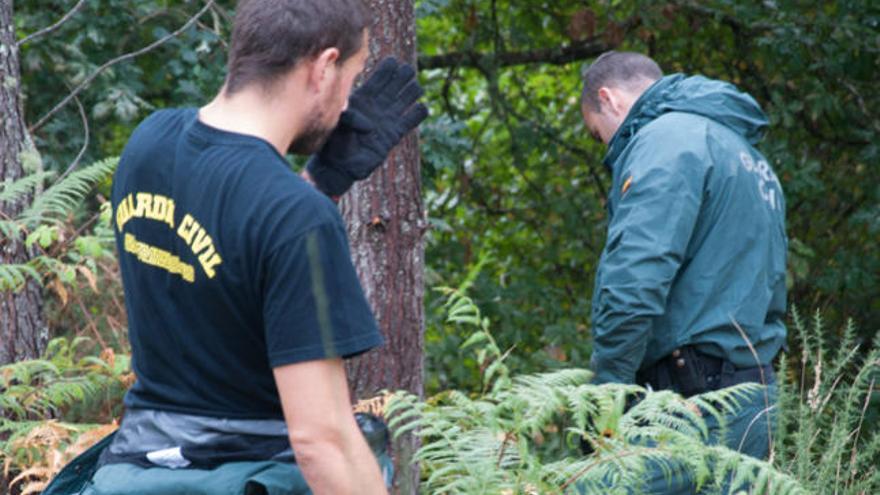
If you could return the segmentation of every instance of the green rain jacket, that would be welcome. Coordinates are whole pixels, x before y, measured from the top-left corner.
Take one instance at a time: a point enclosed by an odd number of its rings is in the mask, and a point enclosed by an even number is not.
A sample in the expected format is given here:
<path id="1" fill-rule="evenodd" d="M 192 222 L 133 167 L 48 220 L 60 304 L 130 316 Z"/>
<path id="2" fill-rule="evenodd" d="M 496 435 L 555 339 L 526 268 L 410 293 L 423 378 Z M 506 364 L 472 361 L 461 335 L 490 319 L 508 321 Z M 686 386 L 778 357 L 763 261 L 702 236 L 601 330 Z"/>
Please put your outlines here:
<path id="1" fill-rule="evenodd" d="M 786 332 L 783 321 L 786 303 L 785 279 L 787 243 L 784 225 L 785 204 L 780 183 L 765 158 L 753 147 L 761 138 L 768 121 L 755 100 L 729 83 L 679 74 L 662 77 L 639 98 L 612 139 L 604 162 L 613 175 L 608 202 L 609 222 L 607 240 L 597 272 L 592 307 L 593 352 L 591 366 L 596 373 L 596 382 L 634 383 L 636 370 L 652 365 L 678 347 L 690 344 L 711 355 L 728 359 L 739 369 L 758 365 L 739 327 L 754 347 L 761 365 L 769 362 L 784 344 Z"/>

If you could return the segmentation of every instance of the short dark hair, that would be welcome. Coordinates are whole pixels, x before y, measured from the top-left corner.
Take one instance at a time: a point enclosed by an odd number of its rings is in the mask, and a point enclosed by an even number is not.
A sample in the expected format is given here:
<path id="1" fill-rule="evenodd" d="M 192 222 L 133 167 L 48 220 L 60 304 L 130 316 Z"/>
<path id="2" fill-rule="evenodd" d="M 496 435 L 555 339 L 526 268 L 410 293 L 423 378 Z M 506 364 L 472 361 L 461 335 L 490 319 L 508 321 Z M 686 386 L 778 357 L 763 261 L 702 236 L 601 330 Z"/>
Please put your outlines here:
<path id="1" fill-rule="evenodd" d="M 651 58 L 642 54 L 633 52 L 619 52 L 611 50 L 602 54 L 588 67 L 583 76 L 584 86 L 581 101 L 590 111 L 600 111 L 598 92 L 601 87 L 614 86 L 632 88 L 646 80 L 653 82 L 663 77 L 663 73 L 658 64 Z"/>
<path id="2" fill-rule="evenodd" d="M 227 64 L 226 93 L 231 94 L 252 83 L 258 83 L 267 89 L 280 76 L 295 67 L 300 60 L 315 56 L 327 48 L 336 47 L 340 52 L 338 63 L 343 62 L 362 48 L 364 31 L 369 25 L 369 12 L 361 0 L 240 0 L 237 6 Z"/>

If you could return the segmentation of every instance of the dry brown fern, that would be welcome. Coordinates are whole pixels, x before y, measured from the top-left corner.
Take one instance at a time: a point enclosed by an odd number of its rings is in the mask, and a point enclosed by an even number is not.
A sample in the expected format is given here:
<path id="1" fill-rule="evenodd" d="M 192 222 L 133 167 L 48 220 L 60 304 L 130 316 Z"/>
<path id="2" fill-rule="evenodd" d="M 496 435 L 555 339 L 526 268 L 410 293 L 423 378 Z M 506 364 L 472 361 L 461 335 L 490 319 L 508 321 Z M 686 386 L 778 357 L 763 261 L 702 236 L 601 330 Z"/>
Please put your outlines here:
<path id="1" fill-rule="evenodd" d="M 379 396 L 369 399 L 359 401 L 353 408 L 355 413 L 366 413 L 374 415 L 383 419 L 385 410 L 388 400 L 391 398 L 392 394 L 388 392 L 382 392 Z"/>
<path id="2" fill-rule="evenodd" d="M 70 443 L 76 428 L 60 423 L 56 420 L 49 420 L 34 428 L 25 435 L 13 441 L 11 445 L 14 451 L 24 452 L 26 456 L 25 465 L 30 466 L 14 476 L 9 485 L 10 489 L 21 483 L 20 494 L 24 495 L 41 492 L 53 477 L 58 474 L 65 465 L 118 427 L 116 423 L 101 425 L 80 434 Z M 8 478 L 13 468 L 13 459 L 8 456 L 4 463 L 4 477 Z"/>

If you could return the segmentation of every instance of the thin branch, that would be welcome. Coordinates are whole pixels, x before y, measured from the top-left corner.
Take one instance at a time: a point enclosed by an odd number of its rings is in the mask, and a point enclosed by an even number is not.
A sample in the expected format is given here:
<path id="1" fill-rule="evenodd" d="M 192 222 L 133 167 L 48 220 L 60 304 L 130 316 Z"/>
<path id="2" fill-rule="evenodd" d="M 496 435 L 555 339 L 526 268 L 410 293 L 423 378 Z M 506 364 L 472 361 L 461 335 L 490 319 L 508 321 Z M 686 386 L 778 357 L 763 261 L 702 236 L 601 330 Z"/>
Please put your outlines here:
<path id="1" fill-rule="evenodd" d="M 507 445 L 509 444 L 512 439 L 516 438 L 512 432 L 506 432 L 504 438 L 497 458 L 496 467 L 500 468 L 502 464 Z"/>
<path id="2" fill-rule="evenodd" d="M 564 65 L 573 62 L 593 58 L 609 50 L 616 48 L 619 44 L 606 42 L 601 35 L 598 35 L 569 45 L 518 52 L 510 52 L 505 50 L 488 53 L 480 52 L 470 49 L 462 51 L 430 56 L 419 56 L 418 61 L 419 69 L 432 69 L 454 67 L 469 67 L 473 68 L 490 67 L 498 68 L 538 63 L 556 65 Z M 641 24 L 641 19 L 635 15 L 618 25 L 626 33 L 630 32 Z"/>
<path id="3" fill-rule="evenodd" d="M 87 309 L 81 297 L 73 290 L 73 295 L 75 298 L 78 305 L 83 313 L 84 318 L 87 320 L 87 325 L 92 331 L 99 343 L 102 349 L 109 348 L 100 333 L 95 322 L 95 320 Z"/>
<path id="4" fill-rule="evenodd" d="M 857 473 L 856 469 L 856 465 L 858 450 L 858 441 L 862 428 L 865 416 L 870 403 L 875 382 L 875 379 L 872 378 L 865 400 L 862 410 L 858 426 L 854 433 L 853 445 L 850 462 L 850 476 L 847 482 L 847 487 L 852 482 Z"/>
<path id="5" fill-rule="evenodd" d="M 85 111 L 79 99 L 74 96 L 74 101 L 76 104 L 82 121 L 84 137 L 83 138 L 83 144 L 79 152 L 75 158 L 67 168 L 64 173 L 57 178 L 54 182 L 53 185 L 57 184 L 69 175 L 73 171 L 74 171 L 85 154 L 89 145 L 90 139 L 90 135 L 88 119 Z"/>
<path id="6" fill-rule="evenodd" d="M 864 99 L 861 94 L 854 85 L 840 77 L 840 81 L 844 87 L 848 89 L 851 94 L 855 97 L 858 105 L 864 115 L 871 119 L 872 114 L 867 107 Z M 871 120 L 871 126 L 880 134 L 880 125 L 877 120 Z"/>
<path id="7" fill-rule="evenodd" d="M 564 492 L 568 487 L 579 479 L 596 466 L 606 462 L 606 459 L 600 456 L 598 458 L 578 471 L 567 479 L 560 487 L 560 491 Z M 622 458 L 638 455 L 653 451 L 649 448 L 638 448 L 631 451 L 624 451 L 618 454 L 612 454 L 610 461 L 616 461 Z M 655 451 L 663 451 L 663 449 L 652 449 Z"/>
<path id="8" fill-rule="evenodd" d="M 64 243 L 53 248 L 50 253 L 44 251 L 45 254 L 50 257 L 55 258 L 59 257 L 62 253 L 66 252 L 69 247 L 89 228 L 93 226 L 101 217 L 101 211 L 94 214 L 73 233 L 73 235 L 66 239 Z"/>
<path id="9" fill-rule="evenodd" d="M 83 7 L 87 0 L 79 0 L 79 2 L 59 20 L 55 23 L 43 29 L 33 33 L 18 41 L 16 46 L 20 47 L 26 43 L 55 31 L 71 18 Z"/>
<path id="10" fill-rule="evenodd" d="M 763 395 L 766 411 L 771 409 L 768 389 L 767 378 L 764 373 L 763 363 L 761 361 L 756 350 L 748 336 L 744 330 L 738 323 L 732 314 L 727 314 L 730 320 L 741 336 L 747 345 L 755 361 L 759 371 L 760 378 L 760 382 L 763 386 Z M 770 416 L 768 414 L 767 419 L 768 445 L 768 462 L 772 464 L 775 456 L 775 452 L 773 438 L 773 428 Z"/>
<path id="11" fill-rule="evenodd" d="M 419 57 L 418 62 L 419 69 L 431 69 L 455 67 L 474 67 L 485 66 L 506 67 L 538 63 L 557 65 L 564 65 L 576 61 L 583 60 L 595 57 L 606 51 L 613 49 L 615 46 L 594 38 L 583 42 L 565 46 L 519 52 L 484 53 L 473 51 L 454 52 L 445 54 Z"/>
<path id="12" fill-rule="evenodd" d="M 29 132 L 33 132 L 41 127 L 56 113 L 65 106 L 89 85 L 99 75 L 105 70 L 118 63 L 129 60 L 152 51 L 170 40 L 178 36 L 192 25 L 206 12 L 211 8 L 216 0 L 208 0 L 203 8 L 192 17 L 180 28 L 149 45 L 133 52 L 128 53 L 115 58 L 105 63 L 90 75 L 59 103 L 29 128 Z"/>

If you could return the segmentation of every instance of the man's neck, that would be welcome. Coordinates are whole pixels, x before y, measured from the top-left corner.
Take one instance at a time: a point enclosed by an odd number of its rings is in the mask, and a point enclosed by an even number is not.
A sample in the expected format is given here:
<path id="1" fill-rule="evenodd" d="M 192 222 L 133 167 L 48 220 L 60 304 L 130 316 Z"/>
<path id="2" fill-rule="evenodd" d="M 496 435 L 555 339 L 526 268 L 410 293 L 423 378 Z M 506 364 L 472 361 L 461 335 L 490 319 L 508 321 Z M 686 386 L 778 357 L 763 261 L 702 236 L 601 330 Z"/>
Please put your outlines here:
<path id="1" fill-rule="evenodd" d="M 296 110 L 286 111 L 290 101 L 297 101 L 286 95 L 270 96 L 257 87 L 253 86 L 241 90 L 230 96 L 226 93 L 225 88 L 209 103 L 199 109 L 199 119 L 202 123 L 221 130 L 259 137 L 269 142 L 283 156 L 296 135 L 300 132 L 302 118 Z"/>

